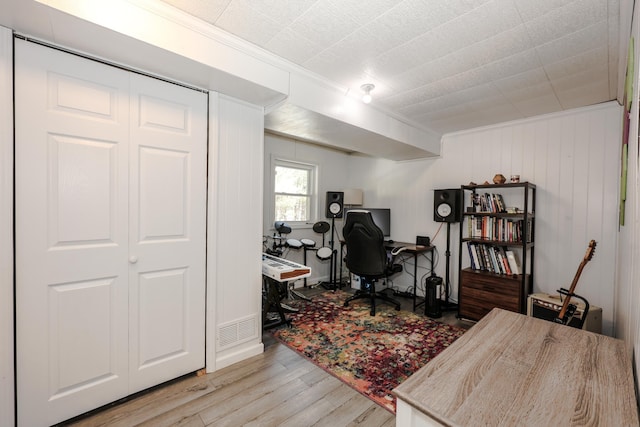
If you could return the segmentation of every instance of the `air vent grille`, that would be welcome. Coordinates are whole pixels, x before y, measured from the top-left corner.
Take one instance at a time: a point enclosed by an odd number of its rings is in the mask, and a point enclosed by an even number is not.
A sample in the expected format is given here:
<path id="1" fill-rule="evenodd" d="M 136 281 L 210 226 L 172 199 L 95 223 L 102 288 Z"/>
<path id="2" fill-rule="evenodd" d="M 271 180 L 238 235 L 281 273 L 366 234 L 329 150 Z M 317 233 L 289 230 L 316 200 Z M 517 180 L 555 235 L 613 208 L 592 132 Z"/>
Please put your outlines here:
<path id="1" fill-rule="evenodd" d="M 258 330 L 256 316 L 251 316 L 229 322 L 228 322 L 219 326 L 217 337 L 219 350 L 229 347 L 257 338 L 258 334 L 257 335 Z"/>

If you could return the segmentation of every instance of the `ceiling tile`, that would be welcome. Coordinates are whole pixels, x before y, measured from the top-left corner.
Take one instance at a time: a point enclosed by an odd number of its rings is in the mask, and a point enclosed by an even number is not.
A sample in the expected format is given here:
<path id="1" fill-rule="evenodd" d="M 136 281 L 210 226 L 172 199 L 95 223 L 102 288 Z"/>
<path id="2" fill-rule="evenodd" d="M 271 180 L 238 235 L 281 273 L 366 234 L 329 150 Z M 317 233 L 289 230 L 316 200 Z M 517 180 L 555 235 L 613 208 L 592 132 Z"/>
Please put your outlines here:
<path id="1" fill-rule="evenodd" d="M 446 55 L 452 51 L 452 47 L 450 43 L 451 36 L 448 36 L 439 31 L 430 31 L 405 43 L 394 47 L 373 58 L 370 63 L 372 68 L 383 74 L 393 75 L 396 74 L 401 74 L 424 63 Z M 461 43 L 454 50 L 468 45 L 466 43 Z"/>
<path id="2" fill-rule="evenodd" d="M 321 46 L 313 42 L 302 35 L 288 28 L 285 28 L 274 36 L 264 47 L 270 51 L 297 64 L 303 63 L 315 55 L 319 54 L 322 50 Z"/>
<path id="3" fill-rule="evenodd" d="M 364 25 L 375 19 L 389 10 L 398 4 L 398 0 L 368 0 L 364 2 L 361 0 L 327 0 L 335 7 L 340 8 L 343 13 L 355 21 L 360 25 Z"/>
<path id="4" fill-rule="evenodd" d="M 607 26 L 606 22 L 600 22 L 596 24 L 537 47 L 536 50 L 541 61 L 544 64 L 554 63 L 562 60 L 567 57 L 576 55 L 589 50 L 595 49 L 601 46 L 607 46 L 608 42 L 607 35 Z"/>
<path id="5" fill-rule="evenodd" d="M 416 0 L 404 0 L 371 23 L 380 29 L 379 30 L 388 34 L 395 40 L 395 44 L 402 44 L 418 36 L 456 17 L 454 11 L 446 7 L 443 2 Z"/>
<path id="6" fill-rule="evenodd" d="M 522 117 L 532 117 L 538 115 L 561 111 L 562 107 L 554 93 L 544 92 L 537 92 L 527 97 L 520 100 L 512 100 L 512 102 L 515 107 L 522 115 Z"/>
<path id="7" fill-rule="evenodd" d="M 601 80 L 592 81 L 588 84 L 581 86 L 565 90 L 556 91 L 557 96 L 561 104 L 563 109 L 567 109 L 576 108 L 587 105 L 591 105 L 607 101 L 609 91 L 608 82 Z"/>
<path id="8" fill-rule="evenodd" d="M 523 73 L 529 70 L 538 68 L 542 65 L 538 58 L 536 49 L 531 49 L 485 65 L 481 69 L 494 80 L 498 80 Z"/>
<path id="9" fill-rule="evenodd" d="M 497 80 L 494 80 L 494 83 L 499 90 L 504 93 L 520 89 L 524 87 L 538 85 L 542 83 L 548 84 L 548 78 L 544 68 L 540 67 L 535 69 L 525 71 L 525 72 L 514 75 Z"/>
<path id="10" fill-rule="evenodd" d="M 520 25 L 480 41 L 474 45 L 474 49 L 478 52 L 478 63 L 482 65 L 494 62 L 501 59 L 506 58 L 515 54 L 532 49 L 534 46 L 524 25 Z"/>
<path id="11" fill-rule="evenodd" d="M 464 86 L 464 80 L 457 81 L 453 80 L 435 83 L 429 86 L 431 92 L 427 95 L 421 96 L 426 100 L 438 98 L 441 100 L 451 98 L 457 100 L 457 106 L 468 106 L 472 100 L 483 100 L 496 95 L 496 87 L 489 83 L 474 86 Z M 410 92 L 404 106 L 397 108 L 402 114 L 406 114 L 410 117 L 422 116 L 421 105 L 425 102 L 420 100 L 421 91 L 427 88 L 420 88 L 416 93 Z"/>
<path id="12" fill-rule="evenodd" d="M 546 64 L 544 67 L 546 73 L 551 80 L 563 78 L 561 77 L 579 72 L 580 72 L 586 69 L 590 69 L 607 65 L 608 57 L 608 49 L 604 46 L 583 52 L 577 55 L 570 56 L 557 62 Z"/>
<path id="13" fill-rule="evenodd" d="M 232 0 L 165 0 L 165 2 L 192 15 L 196 16 L 205 21 L 213 24 L 224 11 L 231 1 Z"/>
<path id="14" fill-rule="evenodd" d="M 474 75 L 481 74 L 475 65 L 475 57 L 466 55 L 461 51 L 442 57 L 418 67 L 416 67 L 406 72 L 395 76 L 394 78 L 398 83 L 393 87 L 400 92 L 413 89 L 417 87 L 426 85 L 450 78 L 453 76 L 475 70 Z M 474 80 L 478 80 L 477 76 Z"/>
<path id="15" fill-rule="evenodd" d="M 532 40 L 535 45 L 542 45 L 552 41 L 596 24 L 606 22 L 607 18 L 607 3 L 601 0 L 578 0 L 563 7 L 551 10 L 550 12 L 540 17 L 524 23 Z"/>
<path id="16" fill-rule="evenodd" d="M 495 0 L 485 4 L 469 13 L 460 16 L 449 24 L 454 25 L 458 30 L 458 35 L 465 33 L 476 42 L 496 35 L 518 26 L 521 24 L 520 16 L 512 0 Z"/>
<path id="17" fill-rule="evenodd" d="M 278 22 L 268 17 L 249 7 L 247 0 L 233 0 L 217 20 L 216 25 L 225 30 L 234 34 L 243 39 L 258 45 L 262 46 L 280 31 L 281 27 Z"/>
<path id="18" fill-rule="evenodd" d="M 469 12 L 483 5 L 494 0 L 448 0 L 445 2 L 441 2 L 441 0 L 428 0 L 433 3 L 438 2 L 445 3 L 447 8 L 451 9 L 458 16 Z"/>
<path id="19" fill-rule="evenodd" d="M 356 92 L 364 81 L 376 84 L 374 105 L 439 132 L 458 130 L 528 116 L 607 101 L 617 95 L 620 0 L 366 0 L 190 0 L 165 0 L 170 4 L 295 63 L 335 84 Z"/>
<path id="20" fill-rule="evenodd" d="M 552 96 L 555 100 L 555 104 L 559 105 L 559 103 L 555 97 L 555 93 L 551 84 L 547 80 L 536 82 L 532 81 L 517 87 L 505 88 L 499 87 L 505 98 L 514 104 L 538 97 L 545 97 Z"/>
<path id="21" fill-rule="evenodd" d="M 299 0 L 293 1 L 271 0 L 233 0 L 234 2 L 239 1 L 246 1 L 249 7 L 261 14 L 277 22 L 283 27 L 287 26 L 306 12 L 319 3 L 326 5 L 330 3 L 326 0 Z"/>
<path id="22" fill-rule="evenodd" d="M 513 0 L 524 22 L 525 21 L 530 21 L 549 13 L 554 10 L 576 1 L 577 0 L 534 0 L 536 1 L 528 0 Z"/>
<path id="23" fill-rule="evenodd" d="M 592 85 L 594 82 L 606 80 L 608 69 L 607 64 L 601 64 L 600 66 L 584 69 L 578 72 L 564 76 L 560 78 L 552 79 L 551 83 L 556 92 L 564 92 L 578 88 Z"/>
<path id="24" fill-rule="evenodd" d="M 358 23 L 345 14 L 337 7 L 331 3 L 326 1 L 321 1 L 313 5 L 303 14 L 296 19 L 290 26 L 291 29 L 317 44 L 325 46 L 330 46 L 346 37 L 360 27 Z M 317 30 L 322 28 L 322 31 Z"/>

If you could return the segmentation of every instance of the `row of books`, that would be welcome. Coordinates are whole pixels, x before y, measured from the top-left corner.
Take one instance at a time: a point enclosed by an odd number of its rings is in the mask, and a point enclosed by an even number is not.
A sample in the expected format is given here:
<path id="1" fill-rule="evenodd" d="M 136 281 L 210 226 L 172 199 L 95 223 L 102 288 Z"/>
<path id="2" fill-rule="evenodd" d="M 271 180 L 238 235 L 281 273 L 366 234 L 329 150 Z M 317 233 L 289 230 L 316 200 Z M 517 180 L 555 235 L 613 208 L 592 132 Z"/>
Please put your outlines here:
<path id="1" fill-rule="evenodd" d="M 518 254 L 511 250 L 505 250 L 504 248 L 485 244 L 471 242 L 467 242 L 471 265 L 472 270 L 478 270 L 487 271 L 499 274 L 511 275 L 516 274 L 522 274 L 522 270 L 519 259 Z"/>
<path id="2" fill-rule="evenodd" d="M 475 194 L 475 205 L 479 207 L 479 212 L 486 212 L 499 213 L 506 212 L 506 205 L 503 198 L 502 194 L 487 193 L 482 194 Z"/>
<path id="3" fill-rule="evenodd" d="M 503 241 L 510 242 L 523 242 L 523 233 L 524 221 L 501 218 L 482 216 L 484 217 L 474 216 L 469 218 L 467 223 L 468 229 L 468 236 L 471 238 Z M 527 240 L 531 242 L 531 223 L 528 221 Z"/>

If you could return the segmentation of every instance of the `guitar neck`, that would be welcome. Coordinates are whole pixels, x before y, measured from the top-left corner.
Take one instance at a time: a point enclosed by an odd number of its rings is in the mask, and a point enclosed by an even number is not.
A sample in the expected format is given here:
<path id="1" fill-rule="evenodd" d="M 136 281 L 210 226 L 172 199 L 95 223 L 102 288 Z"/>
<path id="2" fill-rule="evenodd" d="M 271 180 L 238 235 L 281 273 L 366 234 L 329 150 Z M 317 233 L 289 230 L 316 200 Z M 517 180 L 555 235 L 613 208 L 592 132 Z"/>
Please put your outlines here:
<path id="1" fill-rule="evenodd" d="M 564 301 L 560 312 L 558 315 L 558 319 L 563 320 L 565 316 L 576 287 L 579 279 L 583 270 L 585 266 L 592 258 L 595 250 L 596 244 L 595 240 L 591 240 L 587 249 L 586 253 L 577 270 L 568 292 Z"/>
<path id="2" fill-rule="evenodd" d="M 571 285 L 569 289 L 569 292 L 567 296 L 564 300 L 561 310 L 558 316 L 562 320 L 566 314 L 566 312 L 570 303 L 571 297 L 574 293 L 577 283 L 586 263 L 584 260 L 579 266 L 575 276 Z"/>

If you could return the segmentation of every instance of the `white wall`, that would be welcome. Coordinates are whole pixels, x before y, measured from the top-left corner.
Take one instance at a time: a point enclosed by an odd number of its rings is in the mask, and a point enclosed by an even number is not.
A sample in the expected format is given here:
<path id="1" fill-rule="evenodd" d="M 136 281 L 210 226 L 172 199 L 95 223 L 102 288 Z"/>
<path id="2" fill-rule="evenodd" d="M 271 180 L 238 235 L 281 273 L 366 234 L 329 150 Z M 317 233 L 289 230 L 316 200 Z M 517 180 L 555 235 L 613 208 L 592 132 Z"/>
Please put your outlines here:
<path id="1" fill-rule="evenodd" d="M 598 241 L 597 253 L 584 270 L 576 291 L 584 295 L 592 304 L 603 308 L 603 331 L 608 334 L 613 334 L 615 268 L 617 241 L 619 162 L 621 134 L 621 110 L 616 102 L 458 133 L 444 135 L 441 159 L 406 162 L 394 162 L 353 157 L 350 163 L 350 185 L 365 187 L 365 202 L 392 208 L 392 234 L 395 240 L 413 241 L 416 234 L 435 235 L 441 224 L 433 222 L 433 189 L 455 188 L 463 184 L 489 182 L 497 172 L 504 175 L 519 174 L 522 181 L 534 182 L 537 187 L 536 232 L 536 262 L 534 274 L 534 292 L 554 293 L 557 288 L 570 286 L 590 239 Z M 452 227 L 452 256 L 451 269 L 453 300 L 457 300 L 457 283 L 459 223 Z M 444 277 L 444 255 L 446 244 L 446 225 L 433 240 L 441 257 L 436 269 L 439 276 Z M 412 278 L 406 274 L 393 282 L 403 289 L 411 283 Z M 427 271 L 421 268 L 419 276 Z"/>
<path id="2" fill-rule="evenodd" d="M 615 333 L 616 337 L 624 339 L 634 351 L 636 373 L 640 368 L 640 279 L 640 214 L 640 198 L 637 193 L 640 188 L 640 174 L 638 142 L 640 109 L 637 101 L 640 95 L 640 48 L 637 43 L 640 39 L 639 8 L 635 6 L 633 21 L 632 35 L 635 40 L 635 46 L 634 58 L 636 58 L 633 77 L 634 87 L 629 136 L 628 169 L 625 225 L 620 227 L 619 236 L 615 301 L 616 312 L 615 320 L 616 324 Z"/>
<path id="3" fill-rule="evenodd" d="M 317 247 L 322 247 L 323 236 L 311 230 L 314 222 L 319 221 L 328 221 L 331 225 L 331 220 L 325 217 L 326 191 L 342 191 L 347 188 L 350 156 L 344 152 L 271 134 L 265 134 L 264 183 L 265 193 L 264 206 L 263 235 L 273 236 L 274 230 L 274 222 L 268 195 L 272 193 L 271 162 L 273 158 L 302 162 L 317 165 L 318 169 L 317 185 L 318 205 L 314 213 L 316 219 L 304 227 L 296 228 L 287 237 L 300 240 L 304 238 L 314 240 Z M 330 260 L 320 261 L 312 250 L 307 252 L 307 264 L 312 268 L 312 276 L 306 280 L 308 284 L 315 284 L 320 281 L 325 281 L 329 280 Z M 295 250 L 291 249 L 285 254 L 286 258 L 299 263 L 303 263 L 303 249 Z M 338 242 L 342 221 L 336 221 L 335 248 L 339 248 Z M 331 231 L 325 234 L 325 246 L 329 246 Z M 301 286 L 301 282 L 294 283 L 296 287 Z M 267 239 L 268 245 L 272 243 L 272 239 Z"/>
<path id="4" fill-rule="evenodd" d="M 0 426 L 9 426 L 14 424 L 14 387 L 13 378 L 14 374 L 13 329 L 13 184 L 13 77 L 12 63 L 13 41 L 11 31 L 0 26 Z"/>
<path id="5" fill-rule="evenodd" d="M 262 232 L 263 166 L 264 141 L 263 136 L 263 109 L 220 94 L 217 100 L 210 101 L 212 122 L 210 122 L 209 211 L 210 219 L 208 233 L 208 270 L 209 285 L 207 330 L 208 348 L 215 347 L 215 367 L 208 361 L 207 371 L 211 372 L 263 351 L 261 317 L 261 236 Z"/>

